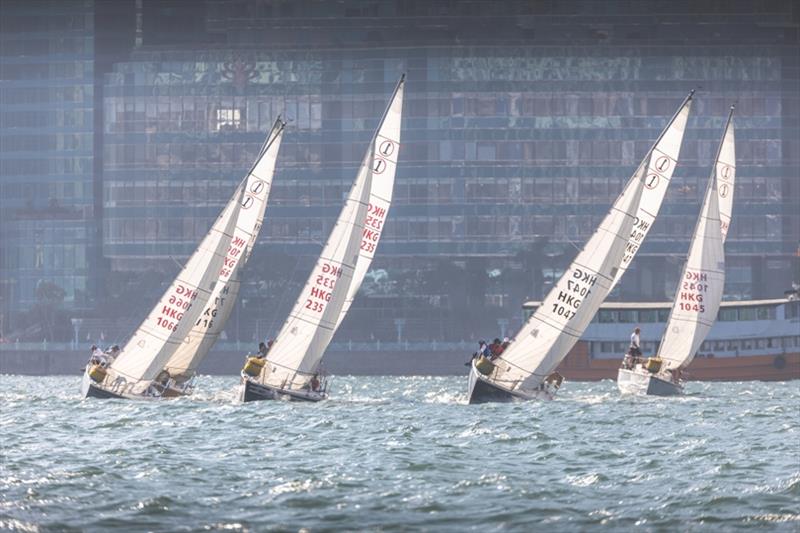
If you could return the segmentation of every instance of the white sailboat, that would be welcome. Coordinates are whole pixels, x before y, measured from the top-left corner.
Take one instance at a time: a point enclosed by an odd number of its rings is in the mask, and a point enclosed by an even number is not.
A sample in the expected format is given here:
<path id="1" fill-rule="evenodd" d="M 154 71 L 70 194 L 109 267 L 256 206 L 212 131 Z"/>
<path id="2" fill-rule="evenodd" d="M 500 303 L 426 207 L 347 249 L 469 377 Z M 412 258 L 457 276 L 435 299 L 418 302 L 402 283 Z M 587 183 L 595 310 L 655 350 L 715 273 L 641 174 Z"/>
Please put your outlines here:
<path id="1" fill-rule="evenodd" d="M 233 310 L 241 284 L 240 275 L 250 256 L 261 229 L 272 183 L 276 162 L 286 124 L 279 117 L 270 133 L 261 158 L 248 175 L 245 184 L 245 193 L 229 249 L 207 305 L 182 344 L 178 347 L 163 369 L 173 381 L 173 385 L 163 392 L 165 396 L 186 394 L 191 392 L 197 368 L 216 342 Z"/>
<path id="2" fill-rule="evenodd" d="M 280 330 L 266 357 L 248 357 L 241 374 L 240 400 L 244 402 L 277 399 L 317 401 L 327 398 L 327 384 L 319 381 L 319 368 L 326 348 L 349 308 L 373 259 L 391 203 L 397 159 L 399 152 L 404 80 L 404 75 L 399 81 L 361 165 L 341 213 L 293 309 Z"/>
<path id="3" fill-rule="evenodd" d="M 190 368 L 199 349 L 207 352 L 217 335 L 210 337 L 197 327 L 204 319 L 205 312 L 220 304 L 213 299 L 221 297 L 229 279 L 238 276 L 238 263 L 247 257 L 260 225 L 274 170 L 274 161 L 283 131 L 283 123 L 278 120 L 263 145 L 258 158 L 192 256 L 142 324 L 112 361 L 90 361 L 87 365 L 82 379 L 81 392 L 84 397 L 141 399 L 177 395 L 188 392 L 185 382 L 178 386 L 165 369 L 176 353 L 183 353 L 184 373 Z M 213 325 L 209 322 L 208 327 L 214 331 Z"/>
<path id="4" fill-rule="evenodd" d="M 536 311 L 517 334 L 513 343 L 493 362 L 483 358 L 474 359 L 470 369 L 468 403 L 552 399 L 563 379 L 553 372 L 580 337 L 603 301 L 629 265 L 656 217 L 677 161 L 693 94 L 693 90 L 685 99 L 627 184 L 598 229 Z"/>
<path id="5" fill-rule="evenodd" d="M 732 215 L 733 191 L 735 176 L 735 155 L 733 117 L 734 108 L 732 106 L 707 187 L 702 207 L 692 239 L 686 263 L 682 272 L 669 318 L 656 356 L 644 361 L 638 361 L 628 355 L 618 373 L 618 387 L 624 393 L 636 393 L 665 396 L 680 394 L 684 391 L 680 373 L 692 360 L 715 322 L 723 295 L 725 276 L 724 243 Z"/>

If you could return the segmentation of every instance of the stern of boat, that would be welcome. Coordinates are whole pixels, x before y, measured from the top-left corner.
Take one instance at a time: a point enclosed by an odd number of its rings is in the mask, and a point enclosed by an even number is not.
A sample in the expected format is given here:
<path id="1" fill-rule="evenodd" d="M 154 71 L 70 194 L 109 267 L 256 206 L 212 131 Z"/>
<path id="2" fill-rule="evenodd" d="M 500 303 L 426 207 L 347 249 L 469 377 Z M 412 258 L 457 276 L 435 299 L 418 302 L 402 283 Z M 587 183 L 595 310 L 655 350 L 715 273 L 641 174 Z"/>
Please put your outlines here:
<path id="1" fill-rule="evenodd" d="M 527 401 L 537 399 L 553 399 L 553 393 L 545 389 L 530 394 L 520 391 L 512 391 L 504 388 L 494 383 L 477 369 L 475 360 L 472 361 L 470 372 L 468 386 L 468 404 L 477 404 L 494 402 L 501 403 Z"/>
<path id="2" fill-rule="evenodd" d="M 642 365 L 638 365 L 633 369 L 619 368 L 618 373 L 617 384 L 621 393 L 626 394 L 652 395 L 661 396 L 672 396 L 682 394 L 683 390 L 681 385 L 673 383 L 672 381 L 653 374 L 640 366 Z"/>

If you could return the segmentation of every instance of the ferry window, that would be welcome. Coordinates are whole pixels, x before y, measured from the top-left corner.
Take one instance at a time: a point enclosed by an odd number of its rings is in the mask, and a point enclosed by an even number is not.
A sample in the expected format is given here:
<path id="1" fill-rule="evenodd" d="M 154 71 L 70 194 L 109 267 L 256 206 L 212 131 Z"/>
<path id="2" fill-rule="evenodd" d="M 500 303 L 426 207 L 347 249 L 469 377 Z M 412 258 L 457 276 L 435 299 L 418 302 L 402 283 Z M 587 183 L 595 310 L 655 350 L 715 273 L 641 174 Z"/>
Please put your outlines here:
<path id="1" fill-rule="evenodd" d="M 758 339 L 756 342 L 756 346 L 759 348 L 765 348 L 768 346 L 768 342 L 767 339 Z"/>
<path id="2" fill-rule="evenodd" d="M 743 349 L 746 350 L 752 350 L 753 348 L 753 340 L 749 339 L 743 341 Z"/>
<path id="3" fill-rule="evenodd" d="M 737 321 L 737 310 L 728 308 L 729 309 L 720 309 L 718 316 L 719 321 Z"/>
<path id="4" fill-rule="evenodd" d="M 727 351 L 738 351 L 739 347 L 739 342 L 737 341 L 728 341 L 727 344 Z"/>
<path id="5" fill-rule="evenodd" d="M 653 323 L 657 321 L 657 314 L 656 310 L 639 310 L 639 322 L 644 323 Z"/>
<path id="6" fill-rule="evenodd" d="M 615 348 L 614 352 L 617 353 L 625 353 L 630 345 L 627 343 L 622 342 L 618 342 L 616 343 L 615 344 Z"/>
<path id="7" fill-rule="evenodd" d="M 613 353 L 613 343 L 609 342 L 601 342 L 600 345 L 600 351 L 603 353 Z"/>
<path id="8" fill-rule="evenodd" d="M 725 342 L 723 341 L 715 341 L 713 345 L 713 350 L 716 352 L 725 351 Z"/>
<path id="9" fill-rule="evenodd" d="M 742 307 L 738 311 L 739 320 L 755 320 L 756 316 L 756 309 L 752 307 Z"/>
<path id="10" fill-rule="evenodd" d="M 789 302 L 785 305 L 785 317 L 788 319 L 797 318 L 800 314 L 800 301 L 795 301 Z"/>
<path id="11" fill-rule="evenodd" d="M 612 323 L 617 322 L 617 316 L 616 318 L 617 313 L 616 311 L 606 310 L 600 310 L 598 314 L 600 323 Z"/>
<path id="12" fill-rule="evenodd" d="M 765 320 L 774 319 L 774 308 L 769 307 L 765 306 L 761 306 L 756 308 L 756 318 L 759 320 Z"/>
<path id="13" fill-rule="evenodd" d="M 621 310 L 617 312 L 618 314 L 618 321 L 624 323 L 632 323 L 636 322 L 636 312 L 632 310 Z"/>
<path id="14" fill-rule="evenodd" d="M 658 310 L 658 322 L 664 322 L 664 323 L 668 321 L 670 310 L 668 309 L 662 309 Z"/>

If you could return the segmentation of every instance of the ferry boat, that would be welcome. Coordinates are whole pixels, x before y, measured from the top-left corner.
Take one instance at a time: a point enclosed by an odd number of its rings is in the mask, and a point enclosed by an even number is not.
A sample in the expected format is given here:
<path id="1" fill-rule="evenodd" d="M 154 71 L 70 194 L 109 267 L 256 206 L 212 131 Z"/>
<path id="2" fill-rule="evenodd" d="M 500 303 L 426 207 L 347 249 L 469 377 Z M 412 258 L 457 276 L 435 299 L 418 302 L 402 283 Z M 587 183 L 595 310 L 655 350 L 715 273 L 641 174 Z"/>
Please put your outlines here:
<path id="1" fill-rule="evenodd" d="M 775 381 L 800 379 L 800 301 L 794 294 L 788 298 L 722 302 L 717 320 L 693 361 L 683 375 L 685 379 L 697 381 L 743 381 L 752 380 Z M 630 335 L 635 327 L 641 328 L 642 351 L 645 356 L 656 353 L 672 304 L 671 302 L 637 302 L 633 303 L 607 302 L 602 305 L 580 340 L 557 369 L 568 381 L 595 381 L 605 379 L 616 379 L 620 363 L 629 346 Z M 533 313 L 541 303 L 532 301 L 524 304 L 526 314 Z"/>

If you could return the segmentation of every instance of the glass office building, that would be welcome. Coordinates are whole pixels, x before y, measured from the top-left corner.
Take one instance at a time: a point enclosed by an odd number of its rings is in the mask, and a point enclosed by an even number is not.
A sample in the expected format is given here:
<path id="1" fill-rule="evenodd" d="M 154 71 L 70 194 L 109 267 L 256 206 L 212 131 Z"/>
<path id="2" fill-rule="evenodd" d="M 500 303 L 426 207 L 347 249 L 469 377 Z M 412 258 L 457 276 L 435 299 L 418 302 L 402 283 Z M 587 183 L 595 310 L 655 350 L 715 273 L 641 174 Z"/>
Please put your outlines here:
<path id="1" fill-rule="evenodd" d="M 534 3 L 322 2 L 205 2 L 205 39 L 214 45 L 142 46 L 105 80 L 104 251 L 116 268 L 148 268 L 154 259 L 189 253 L 203 235 L 251 161 L 265 132 L 279 112 L 289 121 L 265 224 L 243 300 L 251 302 L 245 316 L 270 314 L 289 305 L 295 296 L 279 297 L 288 276 L 299 284 L 332 224 L 397 77 L 404 71 L 408 77 L 395 201 L 372 272 L 342 335 L 343 339 L 377 335 L 393 340 L 402 325 L 404 338 L 462 338 L 474 329 L 497 328 L 496 319 L 515 315 L 522 299 L 541 297 L 593 230 L 689 89 L 699 88 L 678 168 L 659 220 L 614 297 L 663 300 L 672 296 L 729 105 L 737 102 L 737 181 L 735 216 L 728 245 L 728 298 L 780 296 L 793 280 L 798 239 L 798 87 L 797 30 L 786 2 L 734 8 L 722 13 L 698 12 L 694 2 L 673 2 L 653 14 L 651 3 L 557 3 L 541 14 Z"/>
<path id="2" fill-rule="evenodd" d="M 43 299 L 64 299 L 60 304 L 68 308 L 87 309 L 92 306 L 92 268 L 98 264 L 95 254 L 99 249 L 99 232 L 94 207 L 94 51 L 93 2 L 84 0 L 4 1 L 0 18 L 0 306 L 0 313 L 6 318 L 3 329 L 7 332 L 11 318 Z"/>
<path id="3" fill-rule="evenodd" d="M 261 239 L 248 266 L 240 302 L 226 333 L 246 339 L 275 333 L 330 230 L 399 74 L 408 73 L 402 139 L 394 202 L 373 267 L 337 339 L 457 339 L 496 334 L 515 325 L 522 301 L 542 297 L 592 232 L 689 89 L 698 89 L 679 164 L 660 217 L 612 300 L 666 300 L 672 297 L 727 111 L 736 102 L 737 184 L 734 218 L 727 246 L 727 299 L 776 297 L 798 279 L 800 118 L 797 8 L 788 2 L 722 4 L 682 0 L 670 2 L 385 1 L 229 0 L 182 1 L 128 0 L 139 27 L 128 48 L 96 82 L 102 90 L 94 108 L 102 125 L 97 181 L 102 183 L 102 253 L 110 273 L 169 279 L 200 240 L 247 169 L 271 123 L 280 112 L 289 121 Z M 78 201 L 77 184 L 72 189 L 3 196 L 3 217 L 13 216 L 20 229 L 4 224 L 4 240 L 21 251 L 3 255 L 3 267 L 31 273 L 26 295 L 48 259 L 28 247 L 37 223 L 61 231 L 73 223 L 21 216 L 28 203 L 43 211 Z M 91 114 L 91 58 L 88 54 L 83 101 Z M 70 246 L 54 234 L 41 234 L 43 248 Z M 23 149 L 3 147 L 3 162 L 28 157 Z M 32 103 L 10 103 L 4 91 L 3 114 Z M 3 187 L 27 187 L 20 182 L 3 172 Z M 155 283 L 150 296 L 139 290 L 143 302 L 151 302 L 161 289 Z M 80 2 L 69 13 L 91 10 L 91 3 Z M 5 30 L 3 40 L 28 38 Z M 50 83 L 31 74 L 25 84 Z M 103 262 L 95 262 L 98 275 L 108 271 Z"/>

